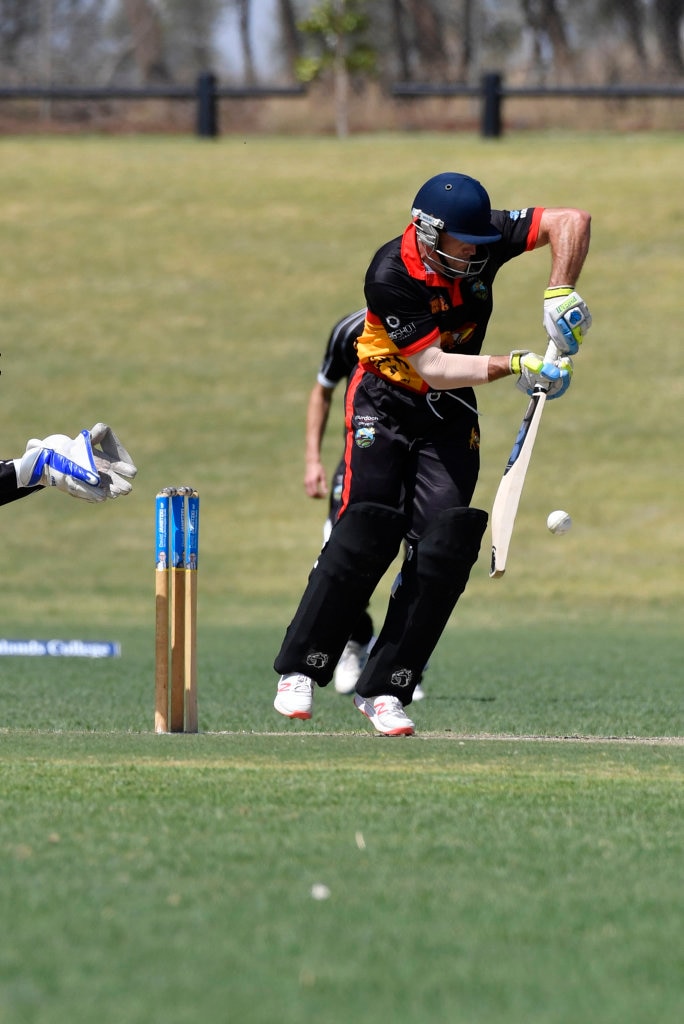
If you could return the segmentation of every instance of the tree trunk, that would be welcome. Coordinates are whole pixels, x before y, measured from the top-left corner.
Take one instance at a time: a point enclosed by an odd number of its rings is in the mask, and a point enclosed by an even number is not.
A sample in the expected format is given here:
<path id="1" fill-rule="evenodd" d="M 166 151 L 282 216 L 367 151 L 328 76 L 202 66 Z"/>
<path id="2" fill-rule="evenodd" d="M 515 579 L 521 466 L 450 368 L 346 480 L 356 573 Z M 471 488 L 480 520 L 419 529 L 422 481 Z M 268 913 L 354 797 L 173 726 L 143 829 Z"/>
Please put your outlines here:
<path id="1" fill-rule="evenodd" d="M 556 0 L 522 0 L 522 7 L 528 26 L 533 30 L 535 41 L 535 47 L 541 50 L 540 39 L 545 35 L 551 45 L 553 53 L 552 68 L 556 79 L 563 79 L 564 73 L 572 71 L 572 56 L 568 41 L 563 19 L 558 9 Z"/>
<path id="2" fill-rule="evenodd" d="M 300 34 L 297 28 L 297 17 L 293 7 L 292 0 L 278 0 L 282 33 L 282 41 L 287 67 L 291 77 L 295 77 L 295 64 L 301 53 L 301 41 Z"/>
<path id="3" fill-rule="evenodd" d="M 440 25 L 436 5 L 428 0 L 408 0 L 408 6 L 415 28 L 414 32 L 415 44 L 420 63 L 420 71 L 421 77 L 434 80 L 448 79 L 448 61 L 444 41 L 444 36 Z"/>
<path id="4" fill-rule="evenodd" d="M 250 33 L 251 21 L 251 9 L 250 0 L 239 0 L 238 4 L 240 37 L 242 48 L 245 71 L 245 80 L 247 85 L 254 85 L 257 79 L 254 60 L 254 56 Z"/>
<path id="5" fill-rule="evenodd" d="M 680 42 L 680 27 L 684 11 L 684 0 L 657 0 L 655 9 L 656 21 L 656 29 L 660 51 L 664 59 L 666 70 L 672 74 L 680 77 L 684 72 L 684 62 Z"/>
<path id="6" fill-rule="evenodd" d="M 123 0 L 123 9 L 131 31 L 132 45 L 135 61 L 143 84 L 163 84 L 171 80 L 164 54 L 164 44 L 162 23 L 158 13 L 153 4 L 146 0 Z"/>
<path id="7" fill-rule="evenodd" d="M 461 76 L 464 81 L 468 80 L 470 76 L 476 52 L 475 38 L 476 13 L 474 0 L 464 0 L 463 7 L 463 23 L 461 49 Z"/>
<path id="8" fill-rule="evenodd" d="M 404 81 L 409 81 L 411 78 L 411 71 L 409 57 L 409 51 L 406 37 L 405 22 L 402 0 L 392 0 L 392 18 L 394 25 L 394 37 L 396 41 L 396 50 L 399 78 Z"/>
<path id="9" fill-rule="evenodd" d="M 648 66 L 648 58 L 645 45 L 645 32 L 643 20 L 643 7 L 640 0 L 620 0 L 619 10 L 626 23 L 629 38 L 642 69 L 646 70 Z"/>
<path id="10" fill-rule="evenodd" d="M 346 138 L 349 133 L 349 75 L 346 63 L 346 45 L 344 37 L 340 32 L 337 37 L 335 46 L 334 69 L 334 94 L 336 133 L 338 138 Z"/>

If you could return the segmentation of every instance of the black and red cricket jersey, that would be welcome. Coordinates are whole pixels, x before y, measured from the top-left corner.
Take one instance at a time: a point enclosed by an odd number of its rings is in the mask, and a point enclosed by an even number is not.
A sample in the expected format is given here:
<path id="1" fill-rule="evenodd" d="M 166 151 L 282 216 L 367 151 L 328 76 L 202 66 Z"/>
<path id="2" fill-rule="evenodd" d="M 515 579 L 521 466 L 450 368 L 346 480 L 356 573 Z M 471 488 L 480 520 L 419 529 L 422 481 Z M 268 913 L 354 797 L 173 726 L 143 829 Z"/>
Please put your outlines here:
<path id="1" fill-rule="evenodd" d="M 358 358 L 363 367 L 391 383 L 415 392 L 424 393 L 431 389 L 405 358 L 432 345 L 439 339 L 443 351 L 472 355 L 480 353 L 493 306 L 492 288 L 494 279 L 500 267 L 511 259 L 535 247 L 543 207 L 508 211 L 492 211 L 492 223 L 501 234 L 501 240 L 478 248 L 473 260 L 489 259 L 479 275 L 451 280 L 425 266 L 419 254 L 414 223 L 409 225 L 403 234 L 382 246 L 373 257 L 365 278 L 365 294 L 368 308 L 363 332 L 357 342 Z"/>

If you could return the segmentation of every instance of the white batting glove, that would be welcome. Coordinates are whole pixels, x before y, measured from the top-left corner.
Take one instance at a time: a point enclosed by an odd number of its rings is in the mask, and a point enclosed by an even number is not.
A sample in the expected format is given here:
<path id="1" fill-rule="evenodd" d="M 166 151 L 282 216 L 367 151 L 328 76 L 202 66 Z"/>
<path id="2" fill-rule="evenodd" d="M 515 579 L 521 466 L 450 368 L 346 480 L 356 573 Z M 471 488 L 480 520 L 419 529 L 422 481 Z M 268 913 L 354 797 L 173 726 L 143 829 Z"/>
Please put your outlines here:
<path id="1" fill-rule="evenodd" d="M 554 342 L 561 355 L 573 355 L 577 353 L 582 342 L 592 323 L 592 317 L 586 304 L 575 290 L 570 286 L 547 287 L 544 294 L 543 325 L 550 340 Z"/>
<path id="2" fill-rule="evenodd" d="M 104 490 L 106 498 L 113 498 L 130 493 L 132 486 L 131 482 L 138 472 L 130 455 L 112 429 L 106 424 L 100 422 L 94 425 L 90 432 L 90 436 L 93 447 L 92 451 L 94 462 L 100 478 L 100 486 Z"/>
<path id="3" fill-rule="evenodd" d="M 509 367 L 512 374 L 519 376 L 516 385 L 530 397 L 534 392 L 535 388 L 541 387 L 546 391 L 548 400 L 560 397 L 566 392 L 570 385 L 573 371 L 573 363 L 569 357 L 563 357 L 551 362 L 545 362 L 543 357 L 535 353 L 524 350 L 517 350 L 510 353 Z"/>

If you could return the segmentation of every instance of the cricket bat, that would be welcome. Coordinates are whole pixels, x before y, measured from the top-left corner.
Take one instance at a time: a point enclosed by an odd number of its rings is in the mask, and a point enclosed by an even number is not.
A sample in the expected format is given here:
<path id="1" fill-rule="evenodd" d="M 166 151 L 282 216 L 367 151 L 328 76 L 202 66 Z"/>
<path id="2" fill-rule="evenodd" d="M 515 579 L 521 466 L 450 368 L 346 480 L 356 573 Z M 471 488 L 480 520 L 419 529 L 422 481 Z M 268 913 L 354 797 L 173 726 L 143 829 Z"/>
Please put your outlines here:
<path id="1" fill-rule="evenodd" d="M 501 578 L 505 572 L 508 553 L 516 516 L 527 472 L 530 462 L 547 395 L 547 388 L 539 384 L 532 394 L 498 488 L 492 508 L 491 519 L 492 545 L 490 571 L 490 578 Z M 554 342 L 549 341 L 545 356 L 545 362 L 551 362 L 559 356 Z"/>

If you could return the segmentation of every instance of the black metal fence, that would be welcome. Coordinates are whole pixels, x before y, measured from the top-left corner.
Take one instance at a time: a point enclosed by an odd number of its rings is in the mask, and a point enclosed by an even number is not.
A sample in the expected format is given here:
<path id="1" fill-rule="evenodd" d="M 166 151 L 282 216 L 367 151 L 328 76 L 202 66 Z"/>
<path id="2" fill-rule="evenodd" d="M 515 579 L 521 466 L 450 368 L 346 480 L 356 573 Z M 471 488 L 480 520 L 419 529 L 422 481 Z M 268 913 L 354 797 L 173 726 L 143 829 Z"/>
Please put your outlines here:
<path id="1" fill-rule="evenodd" d="M 86 101 L 99 101 L 118 100 L 135 101 L 152 99 L 190 101 L 196 104 L 196 132 L 198 136 L 210 138 L 219 135 L 218 101 L 222 98 L 242 100 L 246 99 L 303 96 L 306 91 L 303 86 L 228 87 L 220 86 L 214 73 L 207 72 L 198 76 L 195 86 L 153 86 L 136 88 L 122 87 L 40 86 L 0 86 L 0 100 L 14 100 L 31 99 L 47 101 L 59 100 Z"/>
<path id="2" fill-rule="evenodd" d="M 235 100 L 306 96 L 305 86 L 277 86 L 231 87 L 221 86 L 212 71 L 198 76 L 195 86 L 172 86 L 133 88 L 50 86 L 0 86 L 0 100 L 34 99 L 43 100 L 140 100 L 161 99 L 193 101 L 196 108 L 196 132 L 199 137 L 212 138 L 219 134 L 218 103 L 223 98 Z M 392 95 L 397 98 L 414 99 L 433 97 L 465 97 L 480 101 L 480 130 L 483 137 L 494 138 L 502 135 L 504 101 L 508 98 L 534 98 L 538 99 L 571 98 L 586 100 L 684 98 L 684 84 L 661 85 L 541 87 L 507 87 L 500 72 L 491 72 L 483 75 L 478 86 L 450 83 L 396 83 L 392 89 Z"/>
<path id="3" fill-rule="evenodd" d="M 637 99 L 652 99 L 657 98 L 684 99 L 684 85 L 584 86 L 558 87 L 506 87 L 501 74 L 497 72 L 483 74 L 479 87 L 445 83 L 396 83 L 392 90 L 393 96 L 400 98 L 417 98 L 458 96 L 479 99 L 481 104 L 480 126 L 482 136 L 490 138 L 500 137 L 503 129 L 503 106 L 506 98 L 534 98 L 538 99 L 575 98 L 584 100 Z"/>

